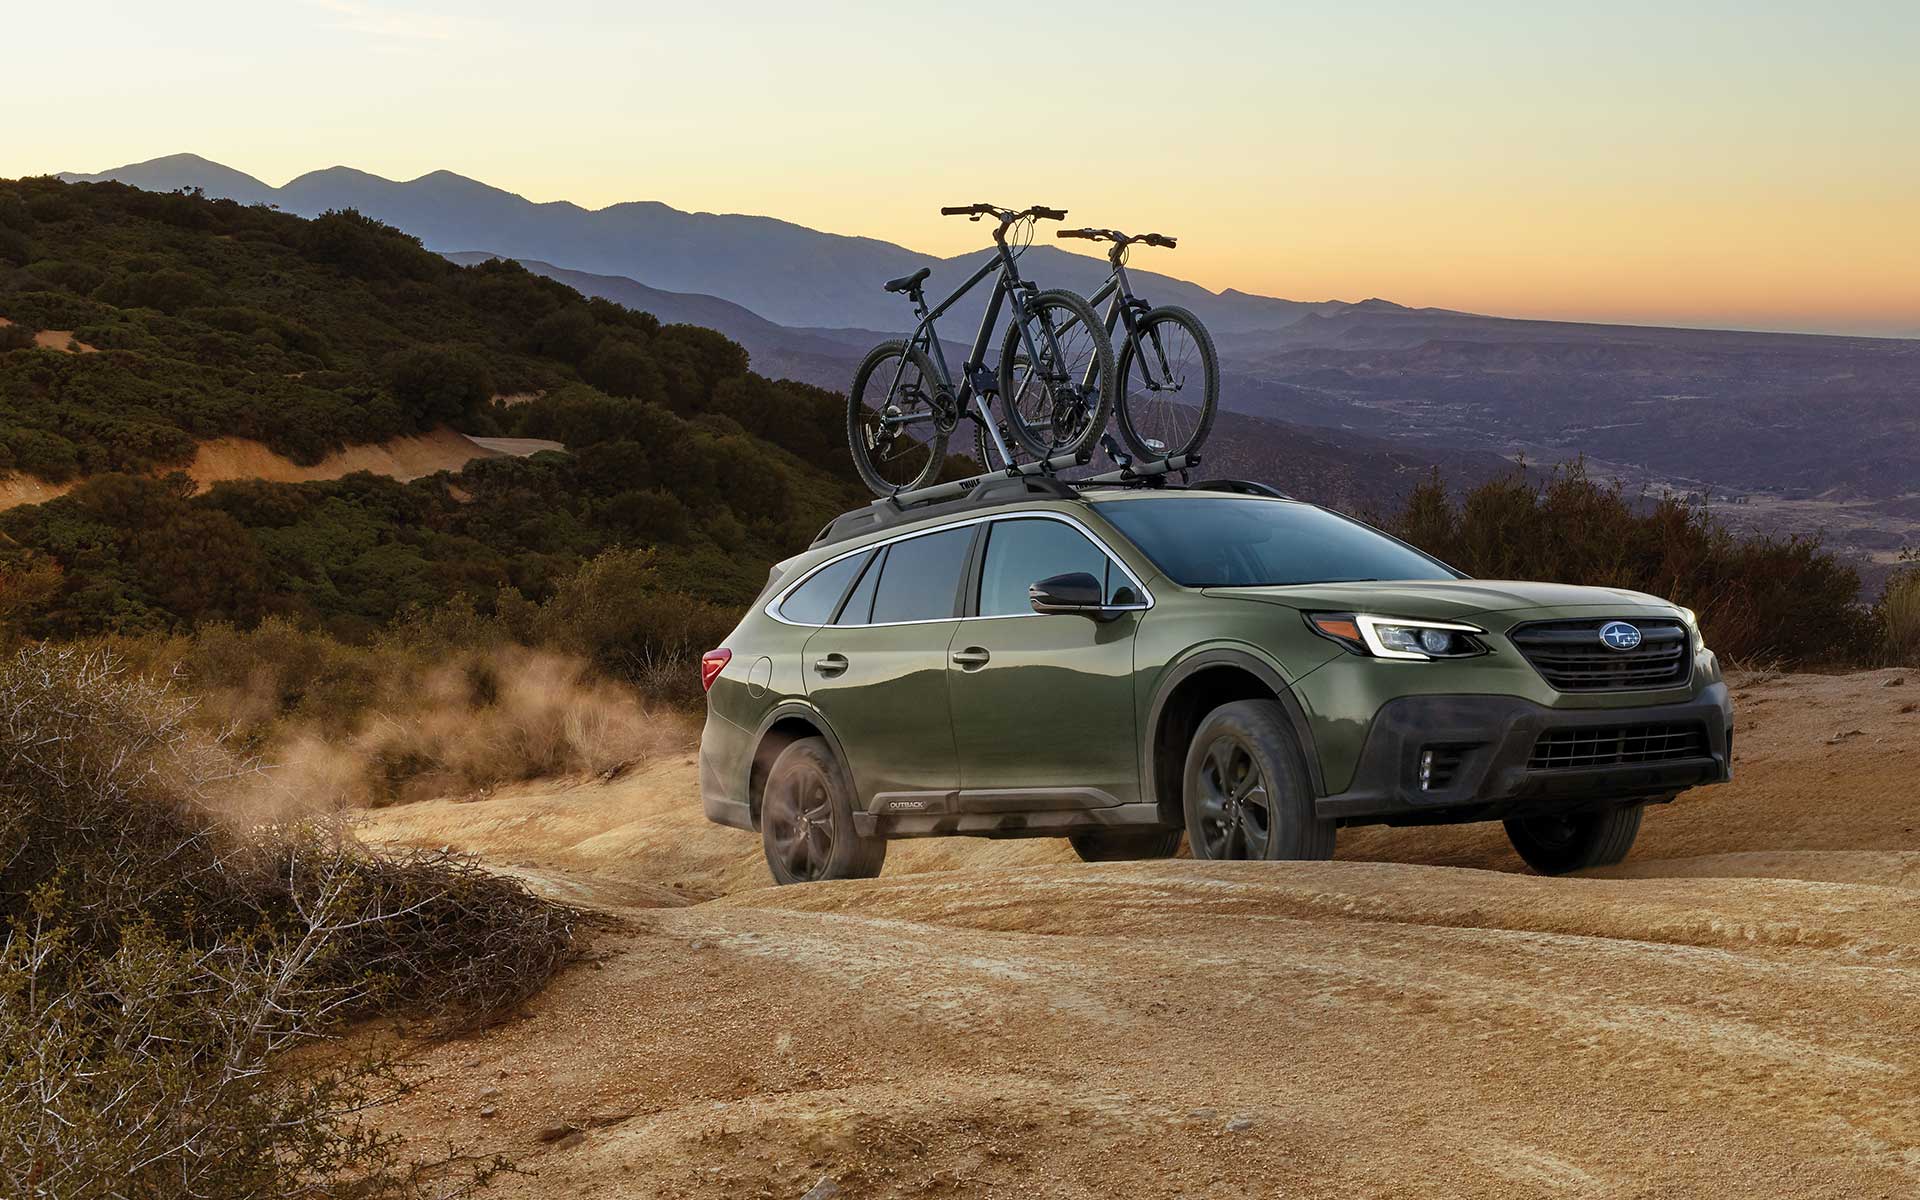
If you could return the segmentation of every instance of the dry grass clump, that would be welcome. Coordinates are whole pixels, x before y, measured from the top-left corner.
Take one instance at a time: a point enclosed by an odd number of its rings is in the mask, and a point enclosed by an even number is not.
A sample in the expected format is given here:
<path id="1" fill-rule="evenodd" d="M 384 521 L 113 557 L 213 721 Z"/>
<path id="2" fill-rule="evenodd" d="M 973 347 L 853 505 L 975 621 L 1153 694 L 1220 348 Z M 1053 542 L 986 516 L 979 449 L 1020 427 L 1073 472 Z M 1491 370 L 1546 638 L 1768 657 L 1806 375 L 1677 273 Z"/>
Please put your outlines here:
<path id="1" fill-rule="evenodd" d="M 1875 609 L 1887 662 L 1897 665 L 1920 665 L 1920 568 L 1909 568 L 1896 574 L 1889 580 L 1884 593 Z"/>
<path id="2" fill-rule="evenodd" d="M 0 664 L 0 1195 L 28 1197 L 401 1197 L 448 1195 L 477 1175 L 418 1164 L 363 1115 L 408 1086 L 392 1055 L 332 1053 L 294 1064 L 280 1052 L 372 1015 L 424 1018 L 443 1030 L 496 1019 L 539 989 L 574 951 L 575 915 L 463 860 L 443 855 L 373 856 L 324 824 L 249 825 L 242 802 L 255 774 L 191 727 L 189 701 L 98 654 L 33 645 Z"/>

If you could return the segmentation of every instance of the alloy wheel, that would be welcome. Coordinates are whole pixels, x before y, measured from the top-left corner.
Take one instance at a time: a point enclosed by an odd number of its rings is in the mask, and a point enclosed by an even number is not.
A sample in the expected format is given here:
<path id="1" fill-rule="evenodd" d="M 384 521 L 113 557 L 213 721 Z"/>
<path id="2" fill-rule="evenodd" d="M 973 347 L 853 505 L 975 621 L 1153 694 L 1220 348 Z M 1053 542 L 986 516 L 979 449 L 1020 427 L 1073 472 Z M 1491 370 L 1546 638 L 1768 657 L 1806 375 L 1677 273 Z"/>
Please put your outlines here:
<path id="1" fill-rule="evenodd" d="M 1200 772 L 1201 796 L 1200 811 L 1204 856 L 1209 859 L 1266 859 L 1273 830 L 1273 804 L 1267 781 L 1248 747 L 1232 737 L 1221 737 L 1209 747 Z"/>
<path id="2" fill-rule="evenodd" d="M 811 881 L 824 877 L 834 852 L 831 802 L 826 777 L 815 770 L 796 771 L 772 799 L 766 819 L 773 822 L 774 846 L 787 870 L 798 879 Z"/>

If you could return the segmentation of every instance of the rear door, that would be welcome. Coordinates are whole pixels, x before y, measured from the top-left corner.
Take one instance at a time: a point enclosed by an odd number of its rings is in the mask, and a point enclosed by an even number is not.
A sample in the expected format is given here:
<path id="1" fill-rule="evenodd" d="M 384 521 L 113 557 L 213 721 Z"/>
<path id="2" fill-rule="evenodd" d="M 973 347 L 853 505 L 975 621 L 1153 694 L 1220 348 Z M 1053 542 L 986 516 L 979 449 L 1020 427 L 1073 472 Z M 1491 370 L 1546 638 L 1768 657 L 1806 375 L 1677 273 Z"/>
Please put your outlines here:
<path id="1" fill-rule="evenodd" d="M 953 739 L 947 681 L 947 652 L 958 622 L 961 584 L 977 527 L 969 525 L 937 531 L 890 543 L 864 562 L 830 621 L 808 639 L 803 656 L 809 696 L 839 736 L 863 807 L 883 813 L 891 802 L 901 811 L 940 811 L 943 807 L 921 802 L 949 796 L 959 787 L 959 767 Z"/>
<path id="2" fill-rule="evenodd" d="M 1142 586 L 1077 524 L 1050 517 L 1027 516 L 996 520 L 987 526 L 973 595 L 952 644 L 948 671 L 964 811 L 984 811 L 1107 806 L 1139 800 L 1139 755 L 1133 687 L 1134 640 L 1142 612 L 1132 610 L 1105 622 L 1078 616 L 1034 614 L 1026 590 L 1038 579 L 1083 570 L 1103 582 L 1108 604 L 1144 606 L 1149 600 Z"/>

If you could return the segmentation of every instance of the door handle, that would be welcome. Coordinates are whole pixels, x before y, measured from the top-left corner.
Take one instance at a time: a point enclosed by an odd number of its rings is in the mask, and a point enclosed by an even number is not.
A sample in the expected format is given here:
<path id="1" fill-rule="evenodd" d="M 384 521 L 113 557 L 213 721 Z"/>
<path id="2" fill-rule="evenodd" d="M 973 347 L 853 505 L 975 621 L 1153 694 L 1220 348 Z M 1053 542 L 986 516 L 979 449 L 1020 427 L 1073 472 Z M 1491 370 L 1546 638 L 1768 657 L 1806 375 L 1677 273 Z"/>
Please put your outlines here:
<path id="1" fill-rule="evenodd" d="M 831 676 L 837 675 L 847 670 L 849 664 L 846 657 L 837 653 L 832 653 L 817 659 L 814 664 L 815 670 L 822 675 Z"/>
<path id="2" fill-rule="evenodd" d="M 970 647 L 964 650 L 955 651 L 950 654 L 950 658 L 953 664 L 966 668 L 973 668 L 985 665 L 990 661 L 990 654 L 986 649 L 979 647 Z"/>

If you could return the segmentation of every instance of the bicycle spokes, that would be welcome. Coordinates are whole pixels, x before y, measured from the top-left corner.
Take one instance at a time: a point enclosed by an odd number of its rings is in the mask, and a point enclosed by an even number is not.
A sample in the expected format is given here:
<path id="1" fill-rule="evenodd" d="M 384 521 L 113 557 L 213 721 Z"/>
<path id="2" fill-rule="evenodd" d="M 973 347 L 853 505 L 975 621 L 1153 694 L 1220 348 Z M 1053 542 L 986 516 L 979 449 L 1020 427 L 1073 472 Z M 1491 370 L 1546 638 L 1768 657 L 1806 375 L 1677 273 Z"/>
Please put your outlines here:
<path id="1" fill-rule="evenodd" d="M 1014 394 L 1005 399 L 1026 426 L 1047 445 L 1057 447 L 1077 442 L 1094 407 L 1100 382 L 1095 338 L 1103 332 L 1065 314 L 1056 315 L 1052 309 L 1039 310 L 1028 328 L 1033 350 L 1016 362 Z"/>

